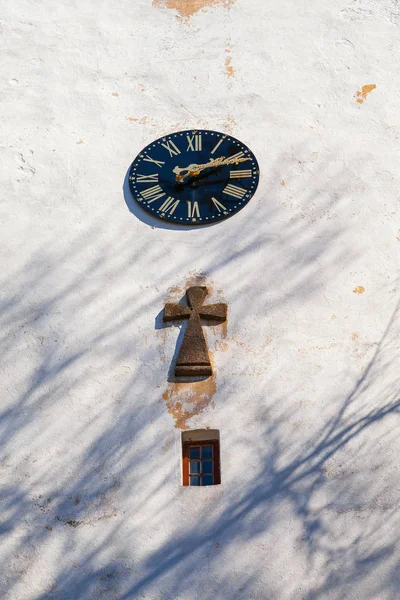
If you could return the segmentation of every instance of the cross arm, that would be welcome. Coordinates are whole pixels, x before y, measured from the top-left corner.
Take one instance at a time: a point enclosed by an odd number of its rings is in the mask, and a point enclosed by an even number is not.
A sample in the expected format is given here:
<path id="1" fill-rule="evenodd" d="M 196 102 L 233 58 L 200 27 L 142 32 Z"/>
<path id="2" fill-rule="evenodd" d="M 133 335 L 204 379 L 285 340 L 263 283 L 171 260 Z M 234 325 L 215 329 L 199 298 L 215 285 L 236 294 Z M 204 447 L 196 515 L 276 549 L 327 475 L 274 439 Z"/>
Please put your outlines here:
<path id="1" fill-rule="evenodd" d="M 199 311 L 200 317 L 204 319 L 211 320 L 215 320 L 220 322 L 224 322 L 227 318 L 227 304 L 223 303 L 207 305 L 201 307 Z"/>
<path id="2" fill-rule="evenodd" d="M 166 321 L 170 321 L 185 318 L 190 316 L 191 312 L 191 308 L 178 304 L 172 304 L 169 303 L 165 304 L 163 320 Z"/>

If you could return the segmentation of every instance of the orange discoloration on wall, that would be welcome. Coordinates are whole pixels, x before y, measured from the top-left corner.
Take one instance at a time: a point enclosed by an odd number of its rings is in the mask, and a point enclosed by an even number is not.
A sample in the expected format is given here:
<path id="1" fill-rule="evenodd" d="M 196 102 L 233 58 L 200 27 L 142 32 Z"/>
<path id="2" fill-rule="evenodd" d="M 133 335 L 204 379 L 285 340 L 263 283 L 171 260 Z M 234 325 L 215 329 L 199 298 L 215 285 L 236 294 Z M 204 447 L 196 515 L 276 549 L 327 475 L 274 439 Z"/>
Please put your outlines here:
<path id="1" fill-rule="evenodd" d="M 170 382 L 162 395 L 167 407 L 169 413 L 175 419 L 175 427 L 179 429 L 189 429 L 188 421 L 202 412 L 209 406 L 213 406 L 212 399 L 216 391 L 216 386 L 215 377 L 214 375 L 204 380 L 189 382 Z"/>
<path id="2" fill-rule="evenodd" d="M 368 84 L 363 86 L 362 85 L 361 91 L 357 91 L 355 95 L 356 97 L 356 102 L 360 104 L 362 104 L 366 98 L 369 93 L 376 88 L 376 84 Z"/>
<path id="3" fill-rule="evenodd" d="M 146 116 L 140 117 L 142 118 L 135 118 L 127 116 L 126 115 L 125 119 L 130 122 L 136 122 L 140 124 L 146 124 L 148 121 L 148 117 Z"/>
<path id="4" fill-rule="evenodd" d="M 228 348 L 228 345 L 226 341 L 221 340 L 216 343 L 216 347 L 215 348 L 217 351 L 226 352 Z"/>
<path id="5" fill-rule="evenodd" d="M 184 292 L 184 289 L 180 287 L 176 286 L 174 286 L 169 288 L 168 289 L 168 302 L 173 296 L 174 298 L 177 296 L 183 296 Z"/>
<path id="6" fill-rule="evenodd" d="M 365 288 L 362 286 L 358 286 L 353 289 L 353 293 L 360 294 L 364 293 L 365 292 Z"/>
<path id="7" fill-rule="evenodd" d="M 225 121 L 224 122 L 224 127 L 226 132 L 231 134 L 233 133 L 236 126 L 237 126 L 237 122 L 235 118 L 230 114 L 229 113 Z"/>
<path id="8" fill-rule="evenodd" d="M 153 0 L 153 6 L 157 8 L 167 8 L 176 10 L 184 20 L 187 20 L 200 10 L 204 10 L 221 5 L 225 8 L 229 8 L 236 0 Z"/>
<path id="9" fill-rule="evenodd" d="M 232 58 L 229 56 L 228 56 L 225 61 L 225 72 L 228 77 L 232 77 L 235 75 L 235 71 L 233 67 L 231 65 Z"/>
<path id="10" fill-rule="evenodd" d="M 228 45 L 228 46 L 225 51 L 227 55 L 226 59 L 225 60 L 225 75 L 229 78 L 235 76 L 235 71 L 231 64 L 232 60 L 232 57 L 230 56 L 231 50 L 230 45 Z M 229 40 L 228 39 L 228 44 L 229 44 Z"/>
<path id="11" fill-rule="evenodd" d="M 282 179 L 280 183 L 281 183 L 281 186 L 285 186 L 285 181 Z"/>
<path id="12" fill-rule="evenodd" d="M 271 343 L 272 339 L 267 337 L 263 345 L 258 347 L 259 348 L 254 348 L 249 345 L 234 338 L 232 338 L 232 342 L 239 348 L 244 352 L 251 355 L 255 357 L 261 357 L 264 353 L 267 346 Z"/>
<path id="13" fill-rule="evenodd" d="M 308 353 L 306 352 L 322 351 L 331 350 L 338 347 L 338 343 L 334 342 L 333 342 L 323 346 L 314 345 L 312 346 L 299 348 L 297 349 L 298 353 L 303 354 Z"/>

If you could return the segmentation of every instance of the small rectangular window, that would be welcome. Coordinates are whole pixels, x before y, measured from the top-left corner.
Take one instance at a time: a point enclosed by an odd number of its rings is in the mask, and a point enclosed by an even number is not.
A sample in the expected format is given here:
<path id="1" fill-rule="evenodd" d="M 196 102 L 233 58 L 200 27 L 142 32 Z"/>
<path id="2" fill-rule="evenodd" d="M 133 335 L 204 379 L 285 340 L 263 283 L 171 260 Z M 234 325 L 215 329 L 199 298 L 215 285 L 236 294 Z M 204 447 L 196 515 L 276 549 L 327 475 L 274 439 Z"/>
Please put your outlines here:
<path id="1" fill-rule="evenodd" d="M 219 440 L 204 440 L 200 441 L 183 441 L 183 486 L 206 486 L 219 484 L 221 480 L 220 473 Z"/>

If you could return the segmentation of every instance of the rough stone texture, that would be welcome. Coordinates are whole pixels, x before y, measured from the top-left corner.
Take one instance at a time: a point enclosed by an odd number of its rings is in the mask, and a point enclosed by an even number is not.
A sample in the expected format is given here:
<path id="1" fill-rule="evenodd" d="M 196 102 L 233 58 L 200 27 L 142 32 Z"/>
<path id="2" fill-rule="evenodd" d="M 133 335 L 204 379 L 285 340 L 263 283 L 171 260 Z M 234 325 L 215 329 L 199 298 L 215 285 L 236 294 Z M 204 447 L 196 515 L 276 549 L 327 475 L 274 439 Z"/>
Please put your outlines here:
<path id="1" fill-rule="evenodd" d="M 184 331 L 183 338 L 176 361 L 175 374 L 177 377 L 184 376 L 212 376 L 212 369 L 206 340 L 202 329 L 201 318 L 220 323 L 225 321 L 227 317 L 227 304 L 202 305 L 208 292 L 206 286 L 191 286 L 186 291 L 188 307 L 183 306 L 179 304 L 166 304 L 164 310 L 164 321 L 175 321 L 183 318 L 188 319 L 187 325 Z"/>
<path id="2" fill-rule="evenodd" d="M 397 77 L 400 46 L 399 3 L 392 0 L 323 0 L 305 3 L 292 0 L 239 0 L 229 3 L 204 1 L 201 9 L 183 16 L 173 0 L 96 2 L 15 0 L 3 4 L 0 24 L 2 40 L 1 288 L 1 334 L 0 497 L 1 507 L 0 596 L 6 600 L 139 599 L 397 600 L 400 596 L 399 341 L 399 144 L 400 118 Z M 209 228 L 175 230 L 139 212 L 130 201 L 125 175 L 138 150 L 165 133 L 194 126 L 230 132 L 253 149 L 261 166 L 258 193 L 238 215 Z M 166 380 L 177 341 L 176 329 L 162 326 L 163 303 L 179 301 L 189 285 L 207 285 L 213 302 L 229 303 L 229 326 L 204 327 L 215 375 L 205 381 L 179 385 Z M 180 486 L 180 427 L 220 429 L 222 486 L 186 490 Z"/>

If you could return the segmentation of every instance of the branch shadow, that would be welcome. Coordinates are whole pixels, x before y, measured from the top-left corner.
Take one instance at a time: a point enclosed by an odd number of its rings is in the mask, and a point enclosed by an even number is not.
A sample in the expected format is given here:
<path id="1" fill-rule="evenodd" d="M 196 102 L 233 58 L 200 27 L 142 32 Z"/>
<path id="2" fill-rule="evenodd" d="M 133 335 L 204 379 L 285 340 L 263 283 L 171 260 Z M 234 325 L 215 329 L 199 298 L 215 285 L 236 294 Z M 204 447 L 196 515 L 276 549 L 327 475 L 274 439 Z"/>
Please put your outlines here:
<path id="1" fill-rule="evenodd" d="M 37 245 L 23 266 L 3 275 L 0 326 L 4 395 L 0 413 L 1 470 L 4 484 L 0 491 L 3 520 L 0 530 L 3 540 L 0 555 L 4 569 L 0 586 L 3 598 L 27 597 L 42 600 L 155 597 L 210 600 L 223 594 L 232 598 L 304 599 L 347 598 L 355 587 L 367 599 L 394 599 L 400 596 L 396 456 L 387 464 L 392 480 L 365 478 L 388 457 L 378 449 L 394 442 L 400 408 L 398 364 L 399 306 L 394 311 L 367 365 L 355 382 L 351 371 L 338 374 L 337 384 L 315 393 L 315 399 L 325 403 L 324 416 L 309 428 L 302 429 L 299 408 L 288 402 L 297 378 L 288 376 L 283 357 L 254 384 L 249 375 L 251 358 L 243 353 L 239 371 L 219 380 L 218 401 L 240 457 L 252 456 L 253 464 L 234 462 L 231 449 L 223 449 L 223 484 L 194 497 L 193 490 L 179 486 L 180 449 L 174 445 L 173 426 L 154 384 L 158 371 L 171 382 L 178 349 L 185 329 L 181 327 L 168 373 L 162 372 L 162 361 L 155 359 L 153 331 L 180 325 L 162 323 L 160 292 L 189 266 L 184 255 L 155 275 L 151 287 L 137 265 L 139 256 L 146 256 L 150 266 L 163 259 L 163 246 L 141 238 L 132 243 L 130 232 L 116 231 L 104 245 L 101 227 L 92 227 L 76 236 L 72 244 Z M 310 185 L 303 204 L 317 206 L 312 212 L 294 216 L 268 200 L 275 193 L 266 185 L 260 191 L 258 228 L 247 243 L 239 243 L 254 226 L 253 222 L 229 220 L 231 247 L 223 235 L 213 237 L 205 266 L 207 277 L 223 276 L 230 289 L 229 303 L 238 320 L 246 318 L 251 297 L 253 314 L 273 320 L 281 306 L 297 307 L 322 291 L 317 275 L 323 268 L 330 276 L 354 258 L 340 225 L 324 216 L 339 207 L 347 178 L 335 175 L 335 201 Z M 263 289 L 257 298 L 251 294 L 261 275 L 252 265 L 257 252 L 264 258 Z M 242 404 L 251 396 L 260 410 L 247 416 Z M 236 405 L 229 405 L 234 385 L 238 389 Z M 271 181 L 279 170 L 279 157 L 272 169 Z M 310 233 L 309 219 L 319 223 Z M 296 587 L 288 575 L 295 569 Z M 276 574 L 288 572 L 286 581 Z"/>

